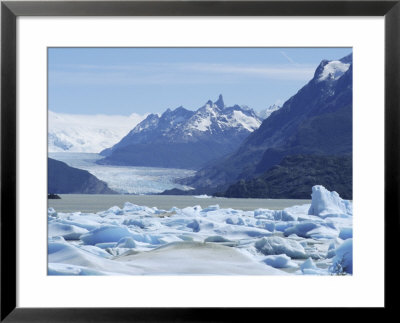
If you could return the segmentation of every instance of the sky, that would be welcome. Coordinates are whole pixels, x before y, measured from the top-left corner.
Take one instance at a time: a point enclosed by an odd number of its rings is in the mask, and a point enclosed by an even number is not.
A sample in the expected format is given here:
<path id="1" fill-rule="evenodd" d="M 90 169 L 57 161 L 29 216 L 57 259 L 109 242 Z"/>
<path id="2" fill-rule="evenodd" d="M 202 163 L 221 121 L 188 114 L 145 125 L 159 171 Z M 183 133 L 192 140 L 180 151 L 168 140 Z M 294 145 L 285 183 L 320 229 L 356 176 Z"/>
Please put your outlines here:
<path id="1" fill-rule="evenodd" d="M 217 101 L 219 94 L 223 94 L 225 105 L 230 106 L 235 104 L 246 105 L 257 111 L 264 109 L 273 104 L 281 105 L 292 96 L 313 77 L 316 68 L 323 59 L 337 60 L 351 53 L 352 48 L 48 48 L 48 109 L 54 112 L 72 114 L 83 114 L 130 115 L 134 113 L 142 115 L 150 113 L 161 113 L 168 108 L 173 109 L 182 106 L 190 110 L 197 110 L 209 100 Z"/>

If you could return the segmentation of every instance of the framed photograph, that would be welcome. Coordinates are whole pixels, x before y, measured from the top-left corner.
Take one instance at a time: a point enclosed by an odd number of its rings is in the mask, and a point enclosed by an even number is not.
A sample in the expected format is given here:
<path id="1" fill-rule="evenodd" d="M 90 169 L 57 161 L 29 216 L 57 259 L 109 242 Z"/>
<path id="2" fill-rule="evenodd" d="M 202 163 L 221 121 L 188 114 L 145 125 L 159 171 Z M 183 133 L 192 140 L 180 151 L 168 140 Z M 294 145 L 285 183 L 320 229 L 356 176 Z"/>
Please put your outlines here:
<path id="1" fill-rule="evenodd" d="M 391 254 L 395 252 L 398 229 L 399 26 L 400 4 L 396 1 L 65 1 L 3 1 L 1 7 L 1 96 L 1 320 L 8 322 L 30 321 L 79 322 L 90 321 L 236 321 L 236 313 L 254 315 L 272 308 L 393 308 L 388 289 L 398 280 L 392 273 Z"/>

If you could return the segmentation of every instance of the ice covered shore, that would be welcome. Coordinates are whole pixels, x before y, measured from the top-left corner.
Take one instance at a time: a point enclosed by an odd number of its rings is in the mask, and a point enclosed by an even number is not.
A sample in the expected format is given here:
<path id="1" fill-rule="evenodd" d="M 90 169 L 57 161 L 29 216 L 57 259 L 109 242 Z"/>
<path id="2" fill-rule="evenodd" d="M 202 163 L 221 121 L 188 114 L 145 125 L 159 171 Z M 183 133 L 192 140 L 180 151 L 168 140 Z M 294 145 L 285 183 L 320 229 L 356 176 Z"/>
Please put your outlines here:
<path id="1" fill-rule="evenodd" d="M 116 206 L 98 213 L 60 213 L 50 207 L 48 211 L 48 275 L 55 275 L 192 275 L 267 275 L 308 274 L 321 275 L 352 274 L 352 203 L 339 197 L 336 192 L 330 192 L 321 186 L 313 186 L 312 191 L 312 203 L 279 210 L 258 209 L 253 211 L 246 211 L 231 209 L 222 209 L 216 204 L 203 209 L 199 206 L 166 210 L 137 205 L 127 202 L 122 209 Z"/>

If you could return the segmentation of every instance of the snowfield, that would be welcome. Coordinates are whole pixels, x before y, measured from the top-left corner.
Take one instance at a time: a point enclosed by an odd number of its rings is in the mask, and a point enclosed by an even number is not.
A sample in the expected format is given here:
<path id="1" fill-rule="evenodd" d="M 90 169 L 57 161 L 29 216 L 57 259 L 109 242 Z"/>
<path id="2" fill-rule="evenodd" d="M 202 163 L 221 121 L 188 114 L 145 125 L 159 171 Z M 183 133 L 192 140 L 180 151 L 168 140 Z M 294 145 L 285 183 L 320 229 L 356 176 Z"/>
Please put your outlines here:
<path id="1" fill-rule="evenodd" d="M 49 152 L 85 152 L 98 153 L 104 149 L 108 148 L 115 144 L 140 122 L 147 116 L 145 115 L 139 115 L 134 113 L 129 116 L 111 115 L 80 115 L 57 113 L 52 111 L 48 111 L 48 146 Z"/>
<path id="2" fill-rule="evenodd" d="M 338 80 L 349 68 L 351 64 L 348 63 L 344 63 L 340 61 L 329 61 L 325 66 L 322 72 L 319 77 L 318 81 L 320 82 L 328 80 Z"/>
<path id="3" fill-rule="evenodd" d="M 352 244 L 352 203 L 343 199 L 335 192 L 330 192 L 322 186 L 313 186 L 312 191 L 312 203 L 279 210 L 258 209 L 253 211 L 246 211 L 231 209 L 222 209 L 216 204 L 203 209 L 199 206 L 188 207 L 180 209 L 175 207 L 168 210 L 141 206 L 126 202 L 122 209 L 117 206 L 97 213 L 60 213 L 52 208 L 48 208 L 48 275 L 290 275 L 345 275 L 352 274 L 353 267 Z"/>

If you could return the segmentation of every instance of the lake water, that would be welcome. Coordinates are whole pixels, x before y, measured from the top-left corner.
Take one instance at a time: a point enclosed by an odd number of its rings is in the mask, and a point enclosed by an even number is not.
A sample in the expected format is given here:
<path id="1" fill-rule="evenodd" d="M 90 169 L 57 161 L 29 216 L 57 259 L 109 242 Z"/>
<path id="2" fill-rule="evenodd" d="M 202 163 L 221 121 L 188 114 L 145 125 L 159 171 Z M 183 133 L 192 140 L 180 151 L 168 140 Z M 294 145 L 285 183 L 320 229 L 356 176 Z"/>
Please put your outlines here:
<path id="1" fill-rule="evenodd" d="M 267 199 L 212 198 L 200 198 L 193 196 L 180 196 L 148 195 L 162 192 L 167 189 L 178 188 L 183 189 L 188 188 L 175 183 L 175 179 L 191 176 L 195 172 L 191 170 L 148 167 L 98 165 L 94 162 L 103 157 L 93 153 L 49 153 L 49 157 L 62 161 L 73 167 L 87 170 L 101 180 L 105 181 L 110 187 L 120 193 L 129 193 L 118 195 L 61 194 L 61 200 L 48 200 L 48 205 L 59 212 L 96 212 L 106 210 L 113 206 L 123 207 L 125 202 L 130 202 L 134 204 L 168 210 L 174 207 L 182 208 L 192 206 L 199 205 L 203 208 L 217 204 L 222 208 L 230 208 L 242 210 L 254 210 L 259 208 L 280 209 L 291 206 L 311 203 L 311 200 Z"/>
<path id="2" fill-rule="evenodd" d="M 222 208 L 230 208 L 242 210 L 254 210 L 259 208 L 274 209 L 283 209 L 290 206 L 296 205 L 309 204 L 312 200 L 278 199 L 252 199 L 230 198 L 200 198 L 193 196 L 176 196 L 154 195 L 97 195 L 75 194 L 58 194 L 62 198 L 58 200 L 48 200 L 48 206 L 53 208 L 59 212 L 74 212 L 79 211 L 87 213 L 106 210 L 115 205 L 122 208 L 125 202 L 130 202 L 137 205 L 152 207 L 156 207 L 159 209 L 169 210 L 173 207 L 183 208 L 185 207 L 199 205 L 203 208 L 217 204 Z"/>

